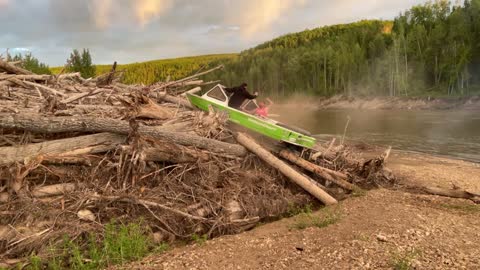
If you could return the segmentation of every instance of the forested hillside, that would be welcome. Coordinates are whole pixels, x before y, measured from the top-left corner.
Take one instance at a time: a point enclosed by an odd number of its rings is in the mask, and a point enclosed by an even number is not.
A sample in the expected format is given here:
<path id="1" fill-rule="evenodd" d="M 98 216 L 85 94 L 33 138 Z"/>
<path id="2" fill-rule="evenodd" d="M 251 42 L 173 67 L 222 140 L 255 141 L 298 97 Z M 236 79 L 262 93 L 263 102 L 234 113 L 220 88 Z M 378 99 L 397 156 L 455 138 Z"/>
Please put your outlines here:
<path id="1" fill-rule="evenodd" d="M 123 82 L 129 84 L 136 83 L 151 84 L 160 81 L 165 81 L 169 76 L 171 81 L 173 80 L 191 75 L 201 69 L 206 69 L 227 61 L 236 57 L 236 54 L 220 54 L 216 55 L 208 55 L 192 57 L 187 57 L 171 59 L 157 60 L 139 63 L 125 64 L 126 65 L 119 64 L 117 67 L 117 71 L 125 71 Z M 95 75 L 100 75 L 110 71 L 112 65 L 96 65 L 96 70 Z M 63 67 L 56 67 L 51 69 L 55 73 L 59 73 Z"/>
<path id="2" fill-rule="evenodd" d="M 421 95 L 462 95 L 473 94 L 480 90 L 480 0 L 467 0 L 462 6 L 454 5 L 446 1 L 438 1 L 417 6 L 401 14 L 393 21 L 362 21 L 350 24 L 324 27 L 283 36 L 245 51 L 227 64 L 226 70 L 212 75 L 223 79 L 225 84 L 237 84 L 245 80 L 251 87 L 272 95 L 284 96 L 296 92 L 308 93 L 327 96 L 337 94 L 360 95 L 416 96 Z"/>

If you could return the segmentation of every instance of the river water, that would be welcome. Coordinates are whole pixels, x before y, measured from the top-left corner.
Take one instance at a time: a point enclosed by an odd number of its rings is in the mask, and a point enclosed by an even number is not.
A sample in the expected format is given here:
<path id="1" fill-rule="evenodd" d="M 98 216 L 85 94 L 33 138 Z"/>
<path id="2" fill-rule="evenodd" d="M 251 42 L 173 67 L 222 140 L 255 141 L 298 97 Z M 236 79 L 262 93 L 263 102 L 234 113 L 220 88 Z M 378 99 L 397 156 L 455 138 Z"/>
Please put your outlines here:
<path id="1" fill-rule="evenodd" d="M 274 119 L 308 130 L 319 139 L 343 135 L 348 117 L 350 119 L 346 135 L 346 139 L 386 146 L 390 145 L 396 149 L 426 153 L 451 157 L 480 163 L 480 111 L 422 111 L 400 110 L 322 110 L 299 108 L 288 106 L 275 105 L 271 112 L 278 115 Z"/>

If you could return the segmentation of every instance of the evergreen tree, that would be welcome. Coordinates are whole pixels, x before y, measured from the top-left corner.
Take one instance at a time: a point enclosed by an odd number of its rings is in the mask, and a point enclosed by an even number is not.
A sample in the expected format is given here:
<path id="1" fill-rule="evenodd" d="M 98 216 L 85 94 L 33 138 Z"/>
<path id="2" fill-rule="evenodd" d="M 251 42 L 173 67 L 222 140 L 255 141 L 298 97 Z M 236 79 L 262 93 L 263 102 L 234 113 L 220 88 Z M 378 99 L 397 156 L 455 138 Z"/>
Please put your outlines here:
<path id="1" fill-rule="evenodd" d="M 84 78 L 89 78 L 95 76 L 95 67 L 92 63 L 92 61 L 90 53 L 88 49 L 83 49 L 82 55 L 77 49 L 74 49 L 69 58 L 67 61 L 68 69 L 69 72 L 80 72 L 81 76 Z"/>

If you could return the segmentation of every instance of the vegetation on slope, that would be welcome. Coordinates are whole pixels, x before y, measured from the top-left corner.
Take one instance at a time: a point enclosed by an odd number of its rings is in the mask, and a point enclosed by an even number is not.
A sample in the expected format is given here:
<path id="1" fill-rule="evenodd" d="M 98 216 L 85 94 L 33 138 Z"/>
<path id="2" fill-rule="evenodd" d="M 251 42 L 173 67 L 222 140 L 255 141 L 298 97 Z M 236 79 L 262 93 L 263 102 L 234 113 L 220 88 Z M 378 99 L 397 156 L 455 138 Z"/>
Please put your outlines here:
<path id="1" fill-rule="evenodd" d="M 134 84 L 141 83 L 148 85 L 160 81 L 164 81 L 168 79 L 173 80 L 185 77 L 194 73 L 201 69 L 206 69 L 235 58 L 237 54 L 218 54 L 214 55 L 207 55 L 191 57 L 186 57 L 171 59 L 157 60 L 145 62 L 120 65 L 117 66 L 117 71 L 125 71 L 123 82 L 129 84 Z M 95 65 L 96 71 L 95 75 L 100 75 L 109 72 L 111 68 L 111 65 Z M 51 70 L 57 74 L 63 67 L 56 67 Z"/>
<path id="2" fill-rule="evenodd" d="M 323 27 L 283 36 L 243 52 L 228 64 L 226 70 L 212 76 L 220 77 L 228 84 L 237 84 L 245 80 L 252 87 L 272 95 L 284 96 L 297 92 L 328 96 L 336 94 L 405 96 L 420 95 L 463 95 L 472 94 L 480 89 L 480 79 L 478 75 L 480 68 L 480 0 L 466 0 L 463 5 L 453 5 L 447 1 L 438 1 L 416 6 L 395 18 L 394 22 L 373 20 L 341 25 Z"/>

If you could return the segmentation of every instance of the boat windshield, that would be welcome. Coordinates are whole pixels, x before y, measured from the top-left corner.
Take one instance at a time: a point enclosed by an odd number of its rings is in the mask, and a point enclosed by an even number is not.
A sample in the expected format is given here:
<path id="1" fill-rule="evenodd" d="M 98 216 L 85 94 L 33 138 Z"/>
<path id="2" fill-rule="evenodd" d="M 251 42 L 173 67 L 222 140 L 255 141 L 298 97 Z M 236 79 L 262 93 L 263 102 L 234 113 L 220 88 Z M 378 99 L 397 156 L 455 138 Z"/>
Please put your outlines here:
<path id="1" fill-rule="evenodd" d="M 221 88 L 221 87 L 217 85 L 211 90 L 207 93 L 207 96 L 211 98 L 213 98 L 220 101 L 225 102 L 227 101 L 227 97 L 224 92 Z"/>
<path id="2" fill-rule="evenodd" d="M 258 106 L 255 100 L 247 100 L 242 107 L 243 110 L 248 112 L 252 112 L 258 108 Z"/>

